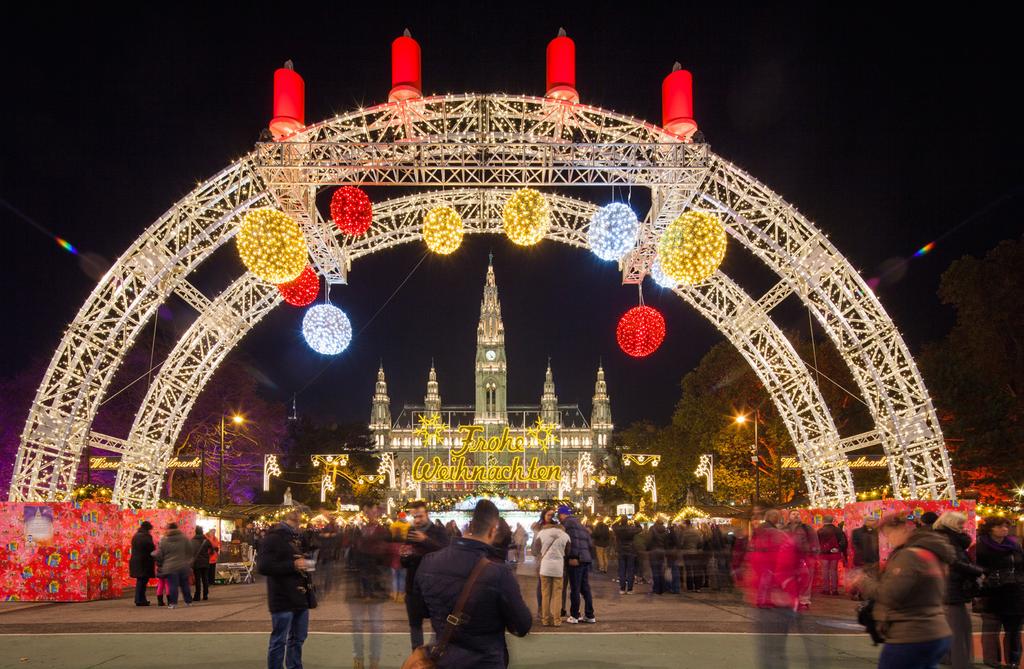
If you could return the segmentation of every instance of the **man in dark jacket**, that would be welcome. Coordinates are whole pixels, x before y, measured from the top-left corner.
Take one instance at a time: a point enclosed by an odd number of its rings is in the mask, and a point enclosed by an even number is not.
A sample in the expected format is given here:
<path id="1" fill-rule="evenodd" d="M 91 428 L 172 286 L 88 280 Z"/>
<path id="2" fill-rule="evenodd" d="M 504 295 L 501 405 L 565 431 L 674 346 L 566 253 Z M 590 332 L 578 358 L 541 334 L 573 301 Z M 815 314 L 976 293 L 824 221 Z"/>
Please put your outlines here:
<path id="1" fill-rule="evenodd" d="M 593 560 L 592 541 L 589 533 L 572 513 L 571 508 L 563 504 L 557 511 L 559 521 L 570 537 L 570 551 L 567 557 L 567 575 L 570 586 L 570 614 L 566 621 L 572 625 L 581 622 L 596 623 L 593 601 L 589 581 L 589 571 Z M 584 599 L 584 616 L 580 616 L 580 594 Z"/>
<path id="2" fill-rule="evenodd" d="M 854 529 L 851 536 L 851 542 L 853 546 L 853 566 L 858 567 L 868 567 L 879 563 L 878 537 L 877 530 L 878 518 L 869 516 L 864 519 L 864 526 Z"/>
<path id="3" fill-rule="evenodd" d="M 288 513 L 280 524 L 271 529 L 261 541 L 257 555 L 257 568 L 260 574 L 267 576 L 268 604 L 272 620 L 272 629 L 268 651 L 268 669 L 281 669 L 287 655 L 287 669 L 302 669 L 302 646 L 308 633 L 309 605 L 307 595 L 309 581 L 305 571 L 308 564 L 300 552 L 298 530 L 300 523 L 300 515 L 294 511 Z"/>
<path id="4" fill-rule="evenodd" d="M 637 564 L 637 553 L 633 543 L 640 530 L 629 521 L 623 514 L 612 527 L 617 547 L 619 593 L 623 595 L 632 594 Z"/>
<path id="5" fill-rule="evenodd" d="M 447 546 L 449 542 L 447 532 L 440 526 L 435 525 L 430 519 L 426 503 L 422 501 L 414 501 L 408 507 L 408 511 L 411 515 L 412 525 L 407 535 L 405 544 L 401 547 L 401 566 L 407 569 L 405 605 L 409 622 L 412 648 L 414 649 L 424 644 L 423 621 L 429 615 L 425 604 L 413 587 L 417 570 L 424 556 Z"/>
<path id="6" fill-rule="evenodd" d="M 506 630 L 517 636 L 525 636 L 531 628 L 532 615 L 522 598 L 519 586 L 509 565 L 503 561 L 491 558 L 491 547 L 497 534 L 499 514 L 493 503 L 485 499 L 478 502 L 466 534 L 456 539 L 447 547 L 423 556 L 412 589 L 426 604 L 435 634 L 440 637 L 470 574 L 483 557 L 490 559 L 475 583 L 460 624 L 455 631 L 445 653 L 438 661 L 438 668 L 506 669 L 509 657 L 505 639 Z"/>
<path id="7" fill-rule="evenodd" d="M 129 567 L 130 576 L 136 580 L 135 595 L 135 606 L 149 606 L 150 603 L 146 596 L 146 590 L 148 582 L 154 575 L 155 561 L 152 554 L 156 549 L 155 544 L 151 535 L 152 525 L 149 521 L 143 521 L 132 539 Z"/>
<path id="8" fill-rule="evenodd" d="M 192 566 L 193 570 L 195 589 L 192 600 L 208 600 L 210 580 L 209 575 L 209 563 L 212 545 L 205 536 L 201 526 L 196 526 L 194 535 L 190 542 L 194 557 Z"/>

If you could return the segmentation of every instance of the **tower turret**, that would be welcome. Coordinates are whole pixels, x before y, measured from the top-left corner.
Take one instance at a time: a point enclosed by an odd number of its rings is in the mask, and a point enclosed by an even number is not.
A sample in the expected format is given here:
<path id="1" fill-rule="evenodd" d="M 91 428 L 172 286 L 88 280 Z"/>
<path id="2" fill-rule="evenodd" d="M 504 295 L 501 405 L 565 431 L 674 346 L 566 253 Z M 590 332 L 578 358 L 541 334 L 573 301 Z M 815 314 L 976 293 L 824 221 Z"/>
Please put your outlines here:
<path id="1" fill-rule="evenodd" d="M 607 392 L 607 387 L 603 366 L 599 363 L 592 406 L 591 427 L 594 437 L 593 442 L 596 446 L 604 447 L 608 445 L 613 426 L 610 407 L 610 398 Z"/>
<path id="2" fill-rule="evenodd" d="M 378 371 L 371 411 L 370 429 L 375 445 L 379 447 L 385 446 L 392 426 L 390 410 L 390 400 L 388 395 L 384 369 L 382 363 Z"/>
<path id="3" fill-rule="evenodd" d="M 558 401 L 555 392 L 555 385 L 553 379 L 553 375 L 549 359 L 544 381 L 543 392 L 541 399 L 541 419 L 546 423 L 556 425 L 560 425 L 560 418 L 557 405 Z"/>
<path id="4" fill-rule="evenodd" d="M 439 394 L 439 385 L 437 379 L 436 371 L 432 360 L 428 377 L 427 388 L 427 392 L 424 399 L 425 411 L 428 416 L 438 415 L 441 410 L 441 398 Z"/>

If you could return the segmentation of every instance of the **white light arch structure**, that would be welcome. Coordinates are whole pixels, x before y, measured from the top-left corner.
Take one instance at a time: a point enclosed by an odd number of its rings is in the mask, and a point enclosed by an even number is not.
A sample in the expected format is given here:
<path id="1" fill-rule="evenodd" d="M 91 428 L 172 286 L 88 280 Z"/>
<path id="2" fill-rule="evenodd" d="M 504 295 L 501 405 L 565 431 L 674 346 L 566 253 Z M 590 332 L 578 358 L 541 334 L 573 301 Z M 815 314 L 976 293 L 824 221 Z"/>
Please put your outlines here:
<path id="1" fill-rule="evenodd" d="M 913 498 L 955 498 L 953 479 L 935 411 L 904 341 L 867 285 L 822 233 L 777 195 L 702 144 L 685 143 L 654 125 L 584 105 L 542 98 L 468 94 L 396 102 L 346 114 L 307 128 L 281 142 L 264 144 L 189 194 L 153 225 L 120 257 L 90 296 L 61 341 L 35 398 L 18 453 L 10 494 L 11 500 L 56 500 L 69 495 L 83 449 L 90 442 L 123 452 L 114 498 L 124 505 L 147 506 L 158 500 L 165 464 L 188 410 L 225 355 L 279 300 L 277 290 L 246 273 L 212 301 L 190 285 L 186 277 L 233 235 L 239 214 L 256 206 L 279 206 L 304 226 L 315 268 L 331 282 L 344 282 L 354 259 L 418 239 L 422 213 L 434 203 L 457 207 L 472 232 L 499 232 L 497 209 L 510 188 L 626 185 L 649 188 L 653 200 L 636 247 L 622 263 L 624 283 L 642 282 L 654 255 L 654 243 L 664 226 L 689 207 L 720 212 L 733 241 L 753 253 L 780 277 L 777 285 L 755 300 L 720 271 L 704 285 L 675 291 L 708 318 L 737 347 L 765 385 L 797 447 L 812 504 L 830 506 L 854 499 L 846 452 L 879 443 L 886 451 L 894 495 Z M 91 433 L 91 424 L 113 374 L 145 322 L 174 293 L 201 314 L 177 344 L 153 382 L 126 441 Z M 871 432 L 841 439 L 809 373 L 770 317 L 771 308 L 795 294 L 813 314 L 847 362 L 876 424 Z M 377 205 L 371 234 L 341 241 L 320 218 L 314 203 L 319 188 L 346 183 L 452 189 L 397 198 Z M 549 193 L 556 221 L 547 238 L 586 248 L 586 222 L 595 205 Z"/>

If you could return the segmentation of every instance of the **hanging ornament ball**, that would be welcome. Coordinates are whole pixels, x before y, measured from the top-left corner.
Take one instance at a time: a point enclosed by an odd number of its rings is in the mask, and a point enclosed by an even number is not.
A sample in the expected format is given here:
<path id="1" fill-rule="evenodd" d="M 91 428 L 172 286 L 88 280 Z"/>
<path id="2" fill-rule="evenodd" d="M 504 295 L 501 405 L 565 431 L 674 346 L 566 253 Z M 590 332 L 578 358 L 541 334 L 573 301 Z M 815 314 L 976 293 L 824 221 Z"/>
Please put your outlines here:
<path id="1" fill-rule="evenodd" d="M 517 191 L 508 199 L 503 208 L 503 218 L 505 231 L 510 240 L 516 244 L 526 246 L 535 244 L 544 238 L 550 226 L 550 217 L 548 203 L 542 194 L 534 189 L 524 188 Z"/>
<path id="2" fill-rule="evenodd" d="M 661 287 L 671 289 L 676 287 L 679 283 L 668 277 L 662 268 L 660 258 L 656 257 L 651 266 L 650 274 L 655 283 Z"/>
<path id="3" fill-rule="evenodd" d="M 302 330 L 303 336 L 310 348 L 321 354 L 328 355 L 334 355 L 340 353 L 347 348 L 352 338 L 352 329 L 349 319 L 342 310 L 332 304 L 321 304 L 312 307 L 307 311 L 303 319 Z"/>
<path id="4" fill-rule="evenodd" d="M 688 211 L 674 220 L 663 232 L 658 244 L 658 256 L 661 262 L 661 266 L 666 276 L 686 285 L 696 285 L 709 279 L 720 266 L 725 256 L 727 241 L 727 235 L 724 227 L 717 216 L 705 212 Z"/>
<path id="5" fill-rule="evenodd" d="M 619 321 L 616 332 L 616 339 L 621 349 L 627 354 L 636 358 L 646 357 L 658 349 L 665 337 L 666 329 L 664 318 L 656 309 L 642 305 L 633 308 L 626 312 Z"/>
<path id="6" fill-rule="evenodd" d="M 442 206 L 432 208 L 425 216 L 423 224 L 423 237 L 426 244 L 431 251 L 443 255 L 451 254 L 460 246 L 464 233 L 464 225 L 460 215 L 452 207 Z"/>
<path id="7" fill-rule="evenodd" d="M 620 260 L 635 246 L 639 231 L 639 222 L 635 213 L 628 205 L 621 203 L 611 203 L 599 209 L 591 218 L 589 228 L 588 239 L 591 250 L 600 258 L 604 260 Z"/>
<path id="8" fill-rule="evenodd" d="M 320 286 L 319 278 L 311 266 L 307 265 L 300 275 L 290 282 L 279 284 L 278 288 L 285 302 L 293 306 L 302 307 L 309 305 L 317 298 Z"/>
<path id="9" fill-rule="evenodd" d="M 243 217 L 241 226 L 236 238 L 237 247 L 241 260 L 248 270 L 260 279 L 270 283 L 279 284 L 291 281 L 298 277 L 307 266 L 307 249 L 304 237 L 300 228 L 290 217 L 279 211 L 267 207 L 247 212 Z"/>
<path id="10" fill-rule="evenodd" d="M 362 189 L 351 186 L 344 186 L 335 190 L 332 196 L 330 206 L 331 218 L 342 233 L 353 236 L 358 236 L 367 232 L 372 222 L 372 203 L 368 195 Z"/>

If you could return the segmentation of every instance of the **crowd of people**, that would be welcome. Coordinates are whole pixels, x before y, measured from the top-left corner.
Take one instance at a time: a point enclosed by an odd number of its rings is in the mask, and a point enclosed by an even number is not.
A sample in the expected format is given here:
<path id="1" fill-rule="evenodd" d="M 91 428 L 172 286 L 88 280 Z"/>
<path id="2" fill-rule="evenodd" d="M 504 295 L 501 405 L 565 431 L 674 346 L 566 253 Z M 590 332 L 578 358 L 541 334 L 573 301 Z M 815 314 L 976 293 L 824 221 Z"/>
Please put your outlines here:
<path id="1" fill-rule="evenodd" d="M 186 606 L 191 606 L 194 601 L 208 601 L 209 591 L 216 575 L 216 566 L 221 544 L 212 528 L 204 533 L 203 528 L 196 526 L 193 537 L 186 537 L 175 522 L 168 523 L 158 545 L 152 537 L 153 524 L 143 520 L 132 539 L 128 575 L 136 581 L 134 602 L 136 606 L 151 606 L 147 593 L 148 584 L 154 577 L 157 581 L 156 595 L 158 606 L 174 609 L 178 605 L 179 590 Z"/>
<path id="2" fill-rule="evenodd" d="M 849 535 L 828 516 L 817 530 L 802 520 L 799 511 L 756 510 L 748 526 L 659 521 L 645 525 L 625 517 L 587 523 L 566 506 L 544 509 L 531 527 L 509 527 L 489 500 L 481 500 L 465 528 L 431 519 L 427 505 L 415 502 L 390 521 L 376 504 L 362 507 L 364 523 L 327 527 L 316 534 L 300 531 L 298 514 L 289 515 L 262 539 L 257 556 L 258 571 L 268 577 L 268 593 L 273 623 L 268 667 L 301 667 L 301 649 L 316 598 L 341 591 L 352 614 L 354 669 L 379 668 L 382 651 L 382 604 L 390 599 L 405 604 L 412 657 L 431 658 L 441 667 L 507 667 L 506 632 L 525 636 L 532 627 L 598 623 L 590 578 L 606 573 L 623 597 L 642 590 L 653 597 L 704 591 L 746 594 L 759 622 L 759 661 L 762 667 L 786 667 L 786 634 L 806 629 L 813 596 L 860 599 L 861 619 L 884 643 L 879 662 L 881 669 L 935 667 L 942 660 L 959 669 L 973 665 L 972 610 L 982 615 L 983 662 L 989 667 L 1020 667 L 1020 627 L 1024 617 L 1024 555 L 1005 518 L 985 518 L 974 542 L 964 529 L 966 516 L 956 511 L 913 519 L 897 515 L 868 519 Z M 821 644 L 812 643 L 813 635 L 802 634 L 810 666 L 829 666 Z M 517 576 L 536 576 L 536 608 L 526 605 Z M 423 620 L 430 620 L 432 635 L 428 645 Z M 840 584 L 840 564 L 844 565 L 844 583 Z"/>

